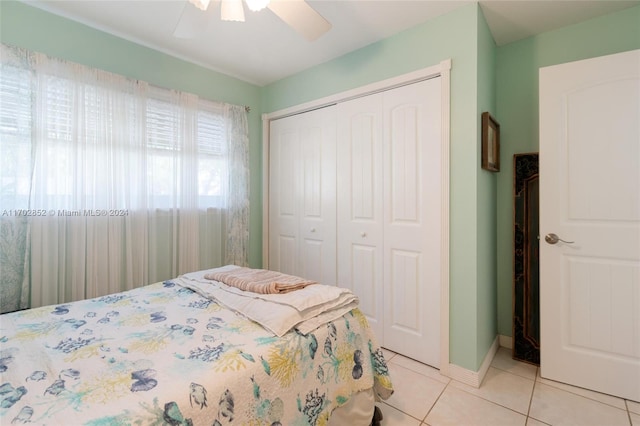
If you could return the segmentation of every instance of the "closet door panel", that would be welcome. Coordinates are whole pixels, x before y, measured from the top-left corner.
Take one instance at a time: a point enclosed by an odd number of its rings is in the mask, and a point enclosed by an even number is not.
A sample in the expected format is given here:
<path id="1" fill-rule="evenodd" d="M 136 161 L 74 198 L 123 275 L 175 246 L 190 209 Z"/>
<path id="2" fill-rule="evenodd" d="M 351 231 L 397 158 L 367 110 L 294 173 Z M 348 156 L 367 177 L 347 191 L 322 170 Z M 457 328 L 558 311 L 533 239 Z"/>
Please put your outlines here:
<path id="1" fill-rule="evenodd" d="M 384 290 L 385 309 L 384 314 L 384 346 L 390 349 L 433 366 L 439 367 L 440 315 L 440 262 L 441 148 L 440 79 L 432 79 L 384 92 L 384 115 L 385 137 L 382 156 L 389 159 L 384 166 L 385 181 L 384 244 L 385 269 Z"/>
<path id="2" fill-rule="evenodd" d="M 270 221 L 269 268 L 315 280 L 324 284 L 336 285 L 336 141 L 335 106 L 272 121 L 270 133 Z M 271 244 L 275 237 L 282 242 L 286 238 L 287 244 L 282 243 L 274 248 Z"/>
<path id="3" fill-rule="evenodd" d="M 270 134 L 270 167 L 269 171 L 270 187 L 269 218 L 269 268 L 291 274 L 297 274 L 299 235 L 299 205 L 295 183 L 298 179 L 298 160 L 300 148 L 300 134 L 294 120 L 282 119 L 271 123 Z"/>
<path id="4" fill-rule="evenodd" d="M 382 312 L 378 305 L 380 291 L 375 287 L 376 283 L 380 281 L 377 277 L 376 247 L 359 244 L 351 244 L 350 262 L 347 266 L 350 268 L 349 272 L 352 279 L 352 290 L 359 298 L 359 302 L 360 308 L 365 315 L 374 319 L 380 319 Z"/>
<path id="5" fill-rule="evenodd" d="M 389 264 L 391 281 L 391 286 L 395 289 L 391 294 L 391 298 L 387 303 L 393 306 L 392 316 L 384 319 L 389 327 L 395 330 L 399 330 L 406 334 L 412 334 L 419 337 L 423 333 L 424 329 L 423 325 L 420 321 L 420 314 L 421 309 L 419 305 L 420 299 L 419 291 L 421 279 L 421 273 L 420 269 L 421 257 L 420 253 L 403 250 L 392 250 Z"/>
<path id="6" fill-rule="evenodd" d="M 304 238 L 302 241 L 302 249 L 300 254 L 301 258 L 301 269 L 300 276 L 323 283 L 334 285 L 333 281 L 327 282 L 324 277 L 324 269 L 332 267 L 328 265 L 325 265 L 323 253 L 326 249 L 325 242 L 317 239 L 312 239 Z"/>
<path id="7" fill-rule="evenodd" d="M 376 123 L 379 127 L 380 118 L 373 113 L 355 115 L 351 120 L 350 127 L 351 133 L 349 141 L 350 154 L 351 194 L 351 219 L 365 221 L 375 221 L 376 213 L 376 207 L 375 203 L 381 200 L 380 194 L 376 194 L 376 190 L 381 189 L 377 183 L 376 161 L 379 157 L 379 152 L 375 152 L 380 148 L 380 135 L 376 133 Z"/>
<path id="8" fill-rule="evenodd" d="M 296 160 L 299 142 L 298 134 L 294 131 L 288 130 L 280 134 L 281 142 L 276 146 L 277 150 L 277 156 L 279 163 L 273 175 L 277 182 L 278 206 L 278 212 L 280 216 L 289 219 L 294 218 L 297 214 L 297 205 L 295 192 L 290 190 L 291 183 L 297 179 Z"/>
<path id="9" fill-rule="evenodd" d="M 420 212 L 419 203 L 421 198 L 419 193 L 420 185 L 420 166 L 419 162 L 421 157 L 420 146 L 420 139 L 419 116 L 420 110 L 418 105 L 401 105 L 391 111 L 390 125 L 389 132 L 390 171 L 389 175 L 390 185 L 391 221 L 395 223 L 410 224 L 418 224 L 420 220 Z"/>
<path id="10" fill-rule="evenodd" d="M 304 118 L 301 134 L 301 154 L 300 161 L 302 165 L 301 184 L 301 201 L 300 234 L 302 238 L 302 257 L 300 275 L 330 285 L 336 285 L 336 158 L 335 107 L 329 107 L 303 114 Z"/>
<path id="11" fill-rule="evenodd" d="M 383 212 L 382 186 L 383 182 L 382 167 L 382 96 L 378 94 L 342 103 L 338 105 L 338 233 L 338 285 L 351 289 L 360 299 L 360 308 L 367 318 L 378 338 L 382 341 L 383 321 L 383 302 L 382 285 L 384 265 L 382 224 Z"/>
<path id="12" fill-rule="evenodd" d="M 291 237 L 284 235 L 277 236 L 276 245 L 276 250 L 278 262 L 278 271 L 289 274 L 297 274 L 298 250 L 298 243 L 296 238 Z"/>

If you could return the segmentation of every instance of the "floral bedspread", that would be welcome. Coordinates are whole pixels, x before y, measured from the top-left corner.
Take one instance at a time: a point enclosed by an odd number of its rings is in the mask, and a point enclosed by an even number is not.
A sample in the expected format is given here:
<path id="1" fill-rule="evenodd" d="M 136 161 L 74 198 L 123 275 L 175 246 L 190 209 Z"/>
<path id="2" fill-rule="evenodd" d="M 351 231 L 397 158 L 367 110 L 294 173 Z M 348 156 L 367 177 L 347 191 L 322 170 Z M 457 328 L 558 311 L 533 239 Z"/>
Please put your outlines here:
<path id="1" fill-rule="evenodd" d="M 258 325 L 187 289 L 168 281 L 125 292 L 89 300 L 28 310 L 0 316 L 0 424 L 13 423 L 111 425 L 197 425 L 325 425 L 333 409 L 346 403 L 353 393 L 373 387 L 379 397 L 386 399 L 393 392 L 386 363 L 363 314 L 357 309 L 307 335 L 292 331 L 279 338 Z"/>

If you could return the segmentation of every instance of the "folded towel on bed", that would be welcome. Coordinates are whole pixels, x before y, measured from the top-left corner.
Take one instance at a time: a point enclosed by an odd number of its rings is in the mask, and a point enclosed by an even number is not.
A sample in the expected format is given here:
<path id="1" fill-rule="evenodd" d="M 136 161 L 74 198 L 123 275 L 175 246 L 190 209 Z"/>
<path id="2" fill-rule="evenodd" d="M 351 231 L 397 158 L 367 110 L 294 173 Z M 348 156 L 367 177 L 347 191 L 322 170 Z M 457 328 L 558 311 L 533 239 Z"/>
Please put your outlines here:
<path id="1" fill-rule="evenodd" d="M 318 283 L 315 281 L 309 280 L 275 271 L 260 269 L 256 269 L 240 267 L 235 269 L 227 271 L 218 271 L 205 274 L 205 279 L 214 280 L 233 287 L 246 291 L 263 294 L 279 294 L 286 293 L 304 288 L 309 285 Z"/>
<path id="2" fill-rule="evenodd" d="M 213 270 L 202 271 L 186 274 L 172 281 L 179 285 L 197 292 L 202 296 L 214 300 L 224 306 L 258 323 L 280 337 L 295 328 L 303 334 L 307 334 L 318 327 L 342 316 L 358 306 L 358 299 L 350 290 L 321 284 L 311 285 L 293 292 L 282 294 L 263 294 L 244 291 L 204 278 L 207 274 L 231 270 L 239 267 L 230 265 Z"/>

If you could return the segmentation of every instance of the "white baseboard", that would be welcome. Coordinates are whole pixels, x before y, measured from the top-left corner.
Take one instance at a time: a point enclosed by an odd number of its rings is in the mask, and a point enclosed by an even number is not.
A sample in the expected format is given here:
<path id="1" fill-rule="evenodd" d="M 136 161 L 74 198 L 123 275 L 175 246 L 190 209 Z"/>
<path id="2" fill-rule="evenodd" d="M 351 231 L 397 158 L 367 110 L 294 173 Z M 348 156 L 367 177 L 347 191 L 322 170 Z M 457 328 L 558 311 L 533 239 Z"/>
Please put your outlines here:
<path id="1" fill-rule="evenodd" d="M 499 335 L 499 343 L 500 347 L 504 347 L 508 349 L 513 349 L 513 339 L 511 336 Z"/>
<path id="2" fill-rule="evenodd" d="M 454 364 L 449 364 L 449 377 L 455 380 L 477 388 L 479 388 L 490 366 L 492 361 L 500 346 L 500 340 L 498 335 L 494 341 L 484 359 L 482 364 L 477 372 L 463 368 Z"/>

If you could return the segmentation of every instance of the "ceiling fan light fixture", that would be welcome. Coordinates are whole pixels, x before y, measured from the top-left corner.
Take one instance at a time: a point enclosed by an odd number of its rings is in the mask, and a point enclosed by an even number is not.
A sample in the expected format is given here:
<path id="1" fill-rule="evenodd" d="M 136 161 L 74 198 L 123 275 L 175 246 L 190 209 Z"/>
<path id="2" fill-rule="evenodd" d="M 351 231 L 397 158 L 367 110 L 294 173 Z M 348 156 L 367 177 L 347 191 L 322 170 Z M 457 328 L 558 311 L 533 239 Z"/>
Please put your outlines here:
<path id="1" fill-rule="evenodd" d="M 235 21 L 244 22 L 244 10 L 242 0 L 222 0 L 221 5 L 221 19 L 225 21 Z"/>
<path id="2" fill-rule="evenodd" d="M 270 0 L 245 0 L 249 9 L 255 12 L 259 11 L 263 9 L 268 5 Z"/>
<path id="3" fill-rule="evenodd" d="M 189 0 L 189 2 L 193 4 L 196 7 L 201 10 L 206 11 L 210 2 L 210 0 Z"/>

